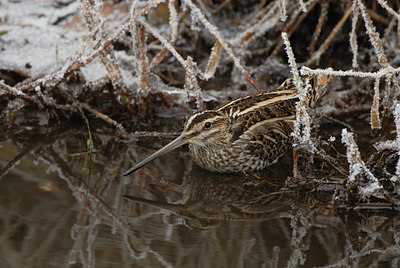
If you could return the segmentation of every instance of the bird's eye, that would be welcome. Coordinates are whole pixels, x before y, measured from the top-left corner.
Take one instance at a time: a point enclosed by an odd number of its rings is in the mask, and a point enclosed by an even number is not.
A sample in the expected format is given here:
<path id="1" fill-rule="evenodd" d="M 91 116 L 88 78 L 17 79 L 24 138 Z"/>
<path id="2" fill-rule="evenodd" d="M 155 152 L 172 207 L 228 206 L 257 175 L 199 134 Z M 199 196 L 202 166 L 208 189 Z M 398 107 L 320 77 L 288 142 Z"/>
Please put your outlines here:
<path id="1" fill-rule="evenodd" d="M 211 128 L 211 123 L 210 122 L 206 122 L 204 126 L 206 129 L 207 129 Z"/>

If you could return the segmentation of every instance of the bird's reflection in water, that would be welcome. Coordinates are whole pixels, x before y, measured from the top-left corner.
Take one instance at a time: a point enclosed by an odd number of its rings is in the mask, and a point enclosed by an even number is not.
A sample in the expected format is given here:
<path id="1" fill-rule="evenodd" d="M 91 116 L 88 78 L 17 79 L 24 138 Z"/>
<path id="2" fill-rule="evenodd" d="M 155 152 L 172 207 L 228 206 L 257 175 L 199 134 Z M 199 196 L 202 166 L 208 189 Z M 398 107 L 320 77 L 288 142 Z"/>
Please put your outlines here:
<path id="1" fill-rule="evenodd" d="M 124 197 L 135 202 L 167 210 L 182 217 L 185 225 L 191 228 L 195 228 L 206 229 L 214 227 L 221 221 L 248 221 L 252 220 L 265 219 L 279 215 L 290 207 L 298 193 L 288 190 L 282 190 L 282 186 L 286 178 L 291 175 L 291 165 L 287 163 L 283 164 L 279 163 L 270 167 L 259 173 L 240 174 L 236 173 L 227 174 L 215 173 L 203 169 L 194 165 L 191 171 L 184 179 L 177 191 L 186 192 L 185 202 L 180 204 L 156 201 L 128 195 Z M 156 185 L 154 188 L 162 195 L 169 191 L 165 191 L 165 186 Z"/>

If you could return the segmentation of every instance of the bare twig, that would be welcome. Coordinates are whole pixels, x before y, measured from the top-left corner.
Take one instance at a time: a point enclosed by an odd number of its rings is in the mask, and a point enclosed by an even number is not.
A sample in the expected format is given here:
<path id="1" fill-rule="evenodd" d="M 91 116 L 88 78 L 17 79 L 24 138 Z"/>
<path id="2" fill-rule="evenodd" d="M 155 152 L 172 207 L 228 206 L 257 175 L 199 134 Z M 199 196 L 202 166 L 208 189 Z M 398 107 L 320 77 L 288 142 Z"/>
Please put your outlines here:
<path id="1" fill-rule="evenodd" d="M 318 20 L 318 22 L 311 40 L 310 46 L 311 50 L 311 52 L 314 52 L 316 43 L 317 42 L 323 27 L 324 26 L 326 21 L 327 21 L 329 8 L 329 1 L 322 1 L 320 5 L 321 5 L 321 9 L 320 14 Z"/>
<path id="2" fill-rule="evenodd" d="M 314 52 L 309 60 L 307 60 L 306 65 L 311 65 L 313 64 L 320 59 L 321 56 L 326 50 L 333 41 L 337 35 L 352 12 L 352 8 L 349 8 L 334 28 L 331 33 L 325 40 L 318 50 Z"/>
<path id="3" fill-rule="evenodd" d="M 81 103 L 82 107 L 89 112 L 95 115 L 99 118 L 111 125 L 115 126 L 120 132 L 120 136 L 123 138 L 127 139 L 128 137 L 126 132 L 122 125 L 116 121 L 112 119 L 106 115 L 91 107 L 87 104 L 85 103 Z"/>
<path id="4" fill-rule="evenodd" d="M 347 129 L 342 129 L 342 141 L 347 147 L 347 153 L 346 153 L 349 164 L 350 173 L 348 178 L 352 185 L 353 186 L 357 186 L 359 189 L 363 198 L 367 198 L 371 196 L 371 195 L 379 198 L 383 198 L 382 194 L 380 193 L 383 189 L 377 179 L 372 173 L 366 166 L 364 162 L 361 158 L 357 145 L 354 140 L 353 134 L 348 132 Z M 366 184 L 361 181 L 359 176 L 365 174 L 368 180 Z"/>

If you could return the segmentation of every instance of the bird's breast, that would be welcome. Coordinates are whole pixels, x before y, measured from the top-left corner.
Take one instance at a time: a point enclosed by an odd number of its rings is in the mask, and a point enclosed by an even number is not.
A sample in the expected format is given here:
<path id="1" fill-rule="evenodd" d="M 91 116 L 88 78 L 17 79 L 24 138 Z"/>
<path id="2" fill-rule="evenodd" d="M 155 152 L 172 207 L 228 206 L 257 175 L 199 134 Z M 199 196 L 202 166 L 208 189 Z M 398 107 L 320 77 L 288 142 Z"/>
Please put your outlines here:
<path id="1" fill-rule="evenodd" d="M 190 144 L 189 149 L 193 159 L 197 165 L 205 169 L 215 172 L 222 172 L 226 173 L 253 170 L 258 170 L 263 168 L 270 162 L 262 155 L 256 155 L 250 150 L 236 146 L 232 146 L 232 144 L 209 146 L 198 146 L 194 144 Z"/>

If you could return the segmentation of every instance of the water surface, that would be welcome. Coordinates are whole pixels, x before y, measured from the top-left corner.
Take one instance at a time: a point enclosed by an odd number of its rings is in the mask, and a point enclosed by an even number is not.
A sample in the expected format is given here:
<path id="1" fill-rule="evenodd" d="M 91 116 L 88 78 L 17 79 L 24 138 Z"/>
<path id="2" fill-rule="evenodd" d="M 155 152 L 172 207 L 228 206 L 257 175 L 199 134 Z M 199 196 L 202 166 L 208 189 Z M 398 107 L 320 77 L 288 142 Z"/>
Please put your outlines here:
<path id="1" fill-rule="evenodd" d="M 50 128 L 33 125 L 20 126 L 6 130 L 1 141 L 0 160 L 2 175 L 0 182 L 0 259 L 1 267 L 108 267 L 367 267 L 398 267 L 400 255 L 399 240 L 399 215 L 386 207 L 334 207 L 329 187 L 317 187 L 314 191 L 284 186 L 286 178 L 292 175 L 291 151 L 275 164 L 259 174 L 219 174 L 208 172 L 194 165 L 186 148 L 169 153 L 127 177 L 120 176 L 126 169 L 170 140 L 149 138 L 126 143 L 120 141 L 113 132 L 92 129 L 95 152 L 89 161 L 86 146 L 88 135 L 86 126 L 82 123 L 77 126 L 59 125 Z"/>

